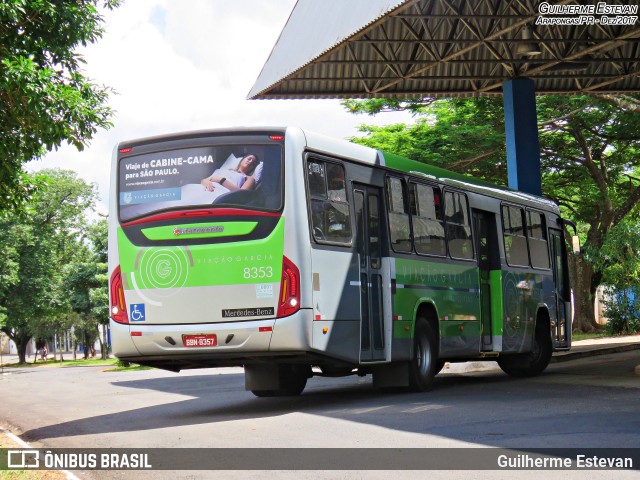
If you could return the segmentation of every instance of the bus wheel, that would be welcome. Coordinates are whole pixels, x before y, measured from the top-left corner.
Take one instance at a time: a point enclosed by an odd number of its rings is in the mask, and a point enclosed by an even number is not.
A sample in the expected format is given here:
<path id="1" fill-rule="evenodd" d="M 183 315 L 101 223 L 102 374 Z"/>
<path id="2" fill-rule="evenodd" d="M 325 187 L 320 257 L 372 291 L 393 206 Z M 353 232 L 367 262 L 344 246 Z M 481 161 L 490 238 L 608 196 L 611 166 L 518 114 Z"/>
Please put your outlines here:
<path id="1" fill-rule="evenodd" d="M 531 351 L 523 354 L 507 355 L 498 358 L 498 364 L 503 371 L 509 375 L 515 377 L 530 377 L 539 375 L 545 370 L 549 363 L 552 355 L 552 343 L 549 328 L 549 323 L 545 316 L 539 316 L 536 323 L 536 328 Z"/>
<path id="2" fill-rule="evenodd" d="M 251 390 L 254 395 L 260 397 L 298 396 L 302 393 L 311 374 L 311 370 L 309 366 L 295 365 L 281 365 L 278 367 L 279 373 L 279 379 L 281 388 L 268 390 Z"/>
<path id="3" fill-rule="evenodd" d="M 409 367 L 410 368 L 409 375 L 410 387 L 412 390 L 425 392 L 432 390 L 434 376 L 439 365 L 437 358 L 437 342 L 435 334 L 431 325 L 425 317 L 419 317 L 416 322 L 414 338 L 414 351 L 412 360 Z"/>

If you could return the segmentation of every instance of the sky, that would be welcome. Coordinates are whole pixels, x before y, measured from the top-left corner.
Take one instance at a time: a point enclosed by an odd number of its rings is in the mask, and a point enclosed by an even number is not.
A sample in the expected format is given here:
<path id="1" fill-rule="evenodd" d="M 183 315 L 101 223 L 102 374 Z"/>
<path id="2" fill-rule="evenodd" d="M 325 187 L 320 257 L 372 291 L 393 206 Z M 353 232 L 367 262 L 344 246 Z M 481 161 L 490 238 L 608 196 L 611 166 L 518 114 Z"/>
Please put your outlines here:
<path id="1" fill-rule="evenodd" d="M 76 171 L 85 181 L 97 184 L 101 200 L 97 209 L 100 214 L 108 214 L 109 183 L 112 153 L 118 142 L 143 137 L 183 131 L 241 126 L 296 126 L 337 138 L 346 138 L 357 134 L 357 126 L 363 123 L 379 125 L 410 121 L 408 114 L 386 113 L 373 117 L 350 114 L 341 107 L 338 100 L 246 100 L 247 96 L 269 55 L 295 4 L 295 0 L 126 0 L 119 8 L 104 13 L 105 35 L 94 44 L 79 50 L 86 60 L 84 72 L 93 82 L 111 87 L 117 93 L 110 95 L 109 106 L 116 111 L 111 129 L 97 133 L 88 148 L 81 152 L 66 144 L 41 159 L 27 164 L 28 171 L 57 167 Z"/>

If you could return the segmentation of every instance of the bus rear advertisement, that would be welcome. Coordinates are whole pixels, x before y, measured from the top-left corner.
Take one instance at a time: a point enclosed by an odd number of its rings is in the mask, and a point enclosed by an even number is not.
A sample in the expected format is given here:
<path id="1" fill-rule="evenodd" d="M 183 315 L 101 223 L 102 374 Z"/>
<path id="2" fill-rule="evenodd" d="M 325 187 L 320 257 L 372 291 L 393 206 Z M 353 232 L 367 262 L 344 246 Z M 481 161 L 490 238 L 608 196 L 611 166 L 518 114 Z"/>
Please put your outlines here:
<path id="1" fill-rule="evenodd" d="M 374 385 L 428 391 L 445 362 L 493 358 L 509 375 L 530 376 L 544 371 L 554 350 L 570 349 L 569 290 L 564 225 L 557 206 L 546 199 L 517 192 L 380 151 L 289 127 L 188 132 L 121 142 L 113 155 L 109 225 L 110 325 L 114 355 L 123 360 L 173 371 L 226 366 L 244 366 L 246 388 L 258 396 L 299 395 L 312 375 L 373 375 Z"/>

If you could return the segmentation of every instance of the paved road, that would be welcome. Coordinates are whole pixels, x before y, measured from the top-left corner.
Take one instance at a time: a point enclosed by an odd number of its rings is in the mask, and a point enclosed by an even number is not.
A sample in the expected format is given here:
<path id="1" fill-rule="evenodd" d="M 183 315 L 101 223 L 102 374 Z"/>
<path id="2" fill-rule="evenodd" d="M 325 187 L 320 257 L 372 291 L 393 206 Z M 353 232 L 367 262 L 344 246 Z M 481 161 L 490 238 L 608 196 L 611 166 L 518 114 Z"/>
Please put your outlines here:
<path id="1" fill-rule="evenodd" d="M 92 367 L 14 369 L 0 380 L 2 395 L 0 419 L 33 445 L 45 447 L 380 447 L 503 447 L 525 449 L 548 447 L 640 447 L 640 378 L 634 375 L 634 367 L 640 363 L 640 350 L 552 364 L 541 377 L 526 380 L 512 379 L 496 369 L 467 373 L 444 373 L 436 378 L 435 390 L 427 394 L 377 392 L 368 378 L 311 379 L 302 397 L 259 399 L 244 390 L 243 376 L 240 369 L 200 370 L 177 374 L 155 370 L 111 373 Z M 362 473 L 334 472 L 324 474 L 316 472 L 307 478 L 389 478 L 389 472 Z M 637 472 L 594 472 L 593 478 L 640 478 Z M 82 478 L 130 478 L 130 474 L 100 471 Z M 490 475 L 475 473 L 470 478 L 513 478 L 513 471 Z M 210 473 L 187 472 L 179 478 L 213 478 Z M 176 478 L 172 473 L 158 472 L 140 478 Z M 245 472 L 236 478 L 264 478 L 260 472 Z M 563 478 L 584 478 L 585 472 L 563 472 Z M 402 478 L 424 478 L 424 474 L 402 472 Z M 295 472 L 279 472 L 276 478 L 296 478 Z M 447 478 L 445 471 L 434 478 Z"/>

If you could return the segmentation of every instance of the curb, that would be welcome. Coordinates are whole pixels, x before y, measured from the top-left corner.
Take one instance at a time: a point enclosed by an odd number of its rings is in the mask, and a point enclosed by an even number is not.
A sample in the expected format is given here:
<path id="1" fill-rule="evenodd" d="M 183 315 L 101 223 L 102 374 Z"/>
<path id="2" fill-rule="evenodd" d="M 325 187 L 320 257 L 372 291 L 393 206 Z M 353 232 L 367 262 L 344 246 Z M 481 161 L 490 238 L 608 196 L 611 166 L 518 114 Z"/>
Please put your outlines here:
<path id="1" fill-rule="evenodd" d="M 4 435 L 12 441 L 17 444 L 24 449 L 33 450 L 34 448 L 16 435 L 9 431 L 4 428 L 0 427 L 0 435 Z M 54 469 L 50 469 L 50 471 L 59 472 L 66 476 L 67 480 L 81 480 L 76 475 L 67 470 Z M 11 470 L 3 470 L 10 473 L 11 473 Z M 46 473 L 46 470 L 39 470 L 45 473 Z M 42 477 L 46 479 L 46 475 Z"/>
<path id="2" fill-rule="evenodd" d="M 629 351 L 640 350 L 640 343 L 633 343 L 607 347 L 601 347 L 579 351 L 561 352 L 555 353 L 550 360 L 549 364 L 559 363 L 596 356 L 611 354 L 628 352 Z M 500 370 L 494 360 L 488 359 L 483 361 L 453 362 L 443 369 L 442 373 L 460 374 L 493 370 Z M 638 371 L 637 375 L 640 376 L 640 365 L 638 365 Z"/>
<path id="3" fill-rule="evenodd" d="M 611 347 L 603 347 L 590 350 L 562 353 L 552 356 L 550 363 L 559 363 L 577 359 L 595 356 L 626 352 L 640 349 L 640 344 L 635 343 L 633 344 L 628 344 Z"/>

